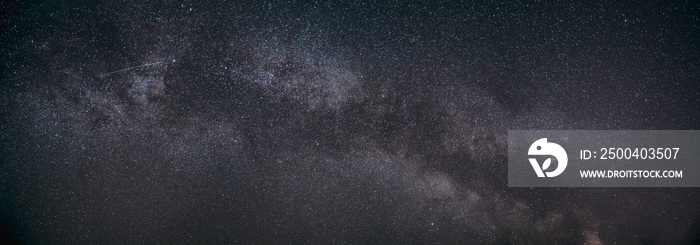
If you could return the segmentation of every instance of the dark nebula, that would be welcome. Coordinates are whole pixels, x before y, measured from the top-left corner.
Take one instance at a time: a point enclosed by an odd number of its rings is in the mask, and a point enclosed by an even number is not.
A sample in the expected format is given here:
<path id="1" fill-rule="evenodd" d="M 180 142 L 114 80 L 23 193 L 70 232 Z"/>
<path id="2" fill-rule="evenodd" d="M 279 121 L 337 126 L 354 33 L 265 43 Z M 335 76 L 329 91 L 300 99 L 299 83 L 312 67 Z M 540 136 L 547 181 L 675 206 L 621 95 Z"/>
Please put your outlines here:
<path id="1" fill-rule="evenodd" d="M 700 244 L 700 190 L 696 188 L 507 188 L 507 129 L 700 129 L 700 9 L 697 2 L 649 3 L 611 1 L 558 3 L 536 1 L 493 3 L 352 2 L 347 4 L 286 2 L 226 3 L 203 4 L 165 1 L 85 3 L 34 1 L 30 3 L 2 2 L 0 112 L 0 234 L 6 243 L 39 244 L 133 244 L 332 243 L 583 244 Z"/>

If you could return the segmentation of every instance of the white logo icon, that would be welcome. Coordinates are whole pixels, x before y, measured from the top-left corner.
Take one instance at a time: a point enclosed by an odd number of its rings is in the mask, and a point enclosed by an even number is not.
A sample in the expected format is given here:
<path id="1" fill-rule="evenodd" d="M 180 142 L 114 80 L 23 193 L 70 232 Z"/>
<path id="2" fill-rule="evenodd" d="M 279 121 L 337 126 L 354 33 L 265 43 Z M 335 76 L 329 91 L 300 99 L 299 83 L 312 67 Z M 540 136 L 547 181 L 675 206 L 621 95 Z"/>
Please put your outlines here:
<path id="1" fill-rule="evenodd" d="M 550 167 L 551 161 L 551 157 L 546 159 L 543 163 L 541 167 L 535 158 L 529 158 L 529 160 L 536 173 L 538 177 L 555 177 L 561 174 L 565 169 L 567 165 L 568 161 L 568 157 L 566 151 L 559 145 L 555 143 L 547 142 L 547 138 L 543 138 L 534 142 L 530 147 L 528 151 L 528 155 L 535 156 L 540 156 L 544 155 L 556 157 L 558 164 L 557 169 L 547 172 L 543 172 Z"/>

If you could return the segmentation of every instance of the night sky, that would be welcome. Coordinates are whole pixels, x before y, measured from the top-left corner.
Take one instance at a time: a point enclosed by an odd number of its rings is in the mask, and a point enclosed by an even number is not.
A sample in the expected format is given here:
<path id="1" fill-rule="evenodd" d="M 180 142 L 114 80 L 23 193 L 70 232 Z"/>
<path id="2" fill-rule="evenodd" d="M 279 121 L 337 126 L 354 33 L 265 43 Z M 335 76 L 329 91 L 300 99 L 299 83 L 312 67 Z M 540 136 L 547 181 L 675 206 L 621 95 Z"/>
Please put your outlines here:
<path id="1" fill-rule="evenodd" d="M 502 244 L 543 243 L 590 244 L 700 244 L 700 188 L 507 188 L 507 129 L 700 129 L 700 8 L 697 1 L 649 3 L 613 1 L 432 3 L 399 1 L 393 2 L 309 3 L 299 2 L 249 3 L 216 1 L 212 4 L 164 1 L 83 3 L 36 1 L 29 3 L 1 3 L 0 37 L 0 237 L 7 242 L 26 244 L 155 244 L 302 243 L 393 244 L 418 243 Z"/>

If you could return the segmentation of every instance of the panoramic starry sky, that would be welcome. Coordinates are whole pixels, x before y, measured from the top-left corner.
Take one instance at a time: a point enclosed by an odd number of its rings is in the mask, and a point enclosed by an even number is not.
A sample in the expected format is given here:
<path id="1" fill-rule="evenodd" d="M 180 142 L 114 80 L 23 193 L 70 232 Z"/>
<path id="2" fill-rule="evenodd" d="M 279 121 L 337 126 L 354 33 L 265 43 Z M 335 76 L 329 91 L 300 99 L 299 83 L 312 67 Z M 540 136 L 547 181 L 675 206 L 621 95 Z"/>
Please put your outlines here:
<path id="1" fill-rule="evenodd" d="M 214 1 L 210 4 L 165 1 L 103 2 L 32 1 L 28 3 L 2 2 L 0 39 L 0 235 L 5 242 L 28 244 L 81 244 L 370 243 L 393 244 L 416 243 L 505 244 L 515 243 L 630 244 L 700 244 L 700 188 L 507 188 L 507 129 L 700 129 L 700 10 L 698 2 L 583 1 L 433 2 L 396 1 L 331 3 Z"/>

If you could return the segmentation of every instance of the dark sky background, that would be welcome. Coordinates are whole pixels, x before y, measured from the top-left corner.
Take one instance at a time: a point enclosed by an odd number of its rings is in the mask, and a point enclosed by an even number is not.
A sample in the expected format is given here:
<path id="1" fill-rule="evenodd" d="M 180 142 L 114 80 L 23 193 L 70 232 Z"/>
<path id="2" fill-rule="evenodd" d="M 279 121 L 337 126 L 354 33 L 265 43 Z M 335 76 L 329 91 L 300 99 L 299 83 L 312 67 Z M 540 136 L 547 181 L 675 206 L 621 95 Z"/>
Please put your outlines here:
<path id="1" fill-rule="evenodd" d="M 0 235 L 8 242 L 34 244 L 375 243 L 464 243 L 468 244 L 551 243 L 592 244 L 700 244 L 700 188 L 507 188 L 507 129 L 700 129 L 700 9 L 697 2 L 546 2 L 540 1 L 452 3 L 396 2 L 303 3 L 299 2 L 248 3 L 216 1 L 212 4 L 161 1 L 85 3 L 42 1 L 29 3 L 2 2 L 0 112 Z"/>

